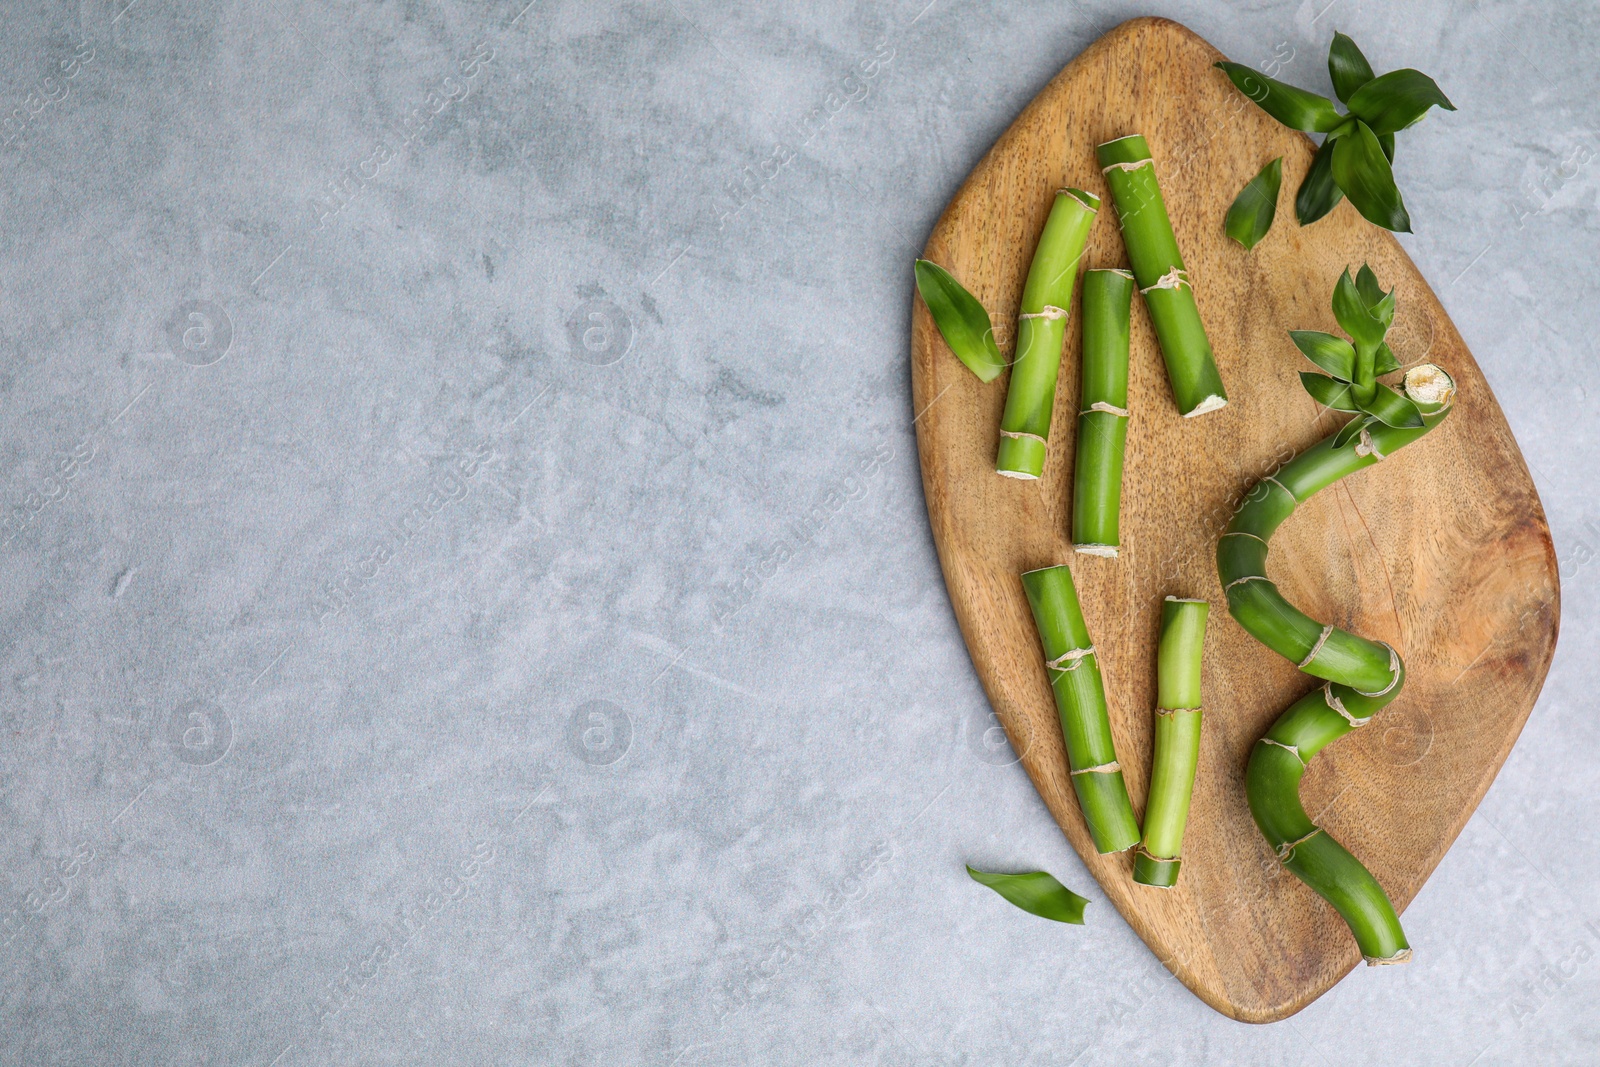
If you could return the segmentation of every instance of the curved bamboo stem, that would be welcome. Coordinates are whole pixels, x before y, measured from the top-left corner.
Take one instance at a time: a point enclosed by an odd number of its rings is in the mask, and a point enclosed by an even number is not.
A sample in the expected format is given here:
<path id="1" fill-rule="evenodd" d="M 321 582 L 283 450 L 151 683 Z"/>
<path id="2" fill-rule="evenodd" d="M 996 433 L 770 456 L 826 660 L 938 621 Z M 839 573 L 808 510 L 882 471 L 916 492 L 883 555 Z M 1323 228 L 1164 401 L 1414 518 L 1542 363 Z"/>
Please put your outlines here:
<path id="1" fill-rule="evenodd" d="M 1128 386 L 1130 311 L 1134 281 L 1132 273 L 1117 269 L 1085 271 L 1082 298 L 1083 329 L 1078 427 L 1073 488 L 1072 534 L 1076 552 L 1115 558 L 1120 544 L 1119 519 L 1125 442 L 1128 425 Z"/>
<path id="2" fill-rule="evenodd" d="M 1122 852 L 1140 842 L 1140 833 L 1114 747 L 1101 674 L 1068 566 L 1060 565 L 1023 573 L 1021 579 L 1037 626 L 1063 732 L 1071 780 L 1096 849 L 1102 853 Z"/>
<path id="3" fill-rule="evenodd" d="M 1197 769 L 1203 712 L 1201 688 L 1203 641 L 1209 605 L 1206 601 L 1168 596 L 1164 601 L 1158 655 L 1158 699 L 1155 720 L 1152 778 L 1145 813 L 1142 844 L 1135 855 L 1133 881 L 1152 887 L 1169 888 L 1176 884 L 1180 867 L 1181 848 Z"/>
<path id="4" fill-rule="evenodd" d="M 1054 402 L 1063 339 L 1079 262 L 1100 202 L 1093 194 L 1075 188 L 1058 192 L 1035 251 L 1020 304 L 1016 347 L 1001 426 L 996 471 L 1011 478 L 1036 479 L 1042 473 Z"/>
<path id="5" fill-rule="evenodd" d="M 1307 816 L 1298 797 L 1299 784 L 1308 763 L 1328 744 L 1366 722 L 1399 694 L 1404 678 L 1404 665 L 1394 649 L 1311 619 L 1284 599 L 1265 572 L 1269 538 L 1298 504 L 1339 479 L 1378 462 L 1426 434 L 1448 415 L 1454 385 L 1439 368 L 1424 364 L 1407 373 L 1404 391 L 1424 415 L 1421 428 L 1396 428 L 1375 422 L 1338 445 L 1338 433 L 1307 449 L 1252 489 L 1218 542 L 1217 569 L 1233 616 L 1256 638 L 1326 684 L 1292 704 L 1253 748 L 1246 774 L 1246 796 L 1257 826 L 1286 868 L 1336 908 L 1348 924 L 1368 964 L 1404 963 L 1412 954 L 1386 893 L 1362 864 Z"/>
<path id="6" fill-rule="evenodd" d="M 1177 406 L 1186 418 L 1225 407 L 1227 398 L 1195 300 L 1158 183 L 1149 146 L 1141 135 L 1130 135 L 1098 146 L 1097 156 L 1117 210 L 1132 269 L 1154 325 Z"/>

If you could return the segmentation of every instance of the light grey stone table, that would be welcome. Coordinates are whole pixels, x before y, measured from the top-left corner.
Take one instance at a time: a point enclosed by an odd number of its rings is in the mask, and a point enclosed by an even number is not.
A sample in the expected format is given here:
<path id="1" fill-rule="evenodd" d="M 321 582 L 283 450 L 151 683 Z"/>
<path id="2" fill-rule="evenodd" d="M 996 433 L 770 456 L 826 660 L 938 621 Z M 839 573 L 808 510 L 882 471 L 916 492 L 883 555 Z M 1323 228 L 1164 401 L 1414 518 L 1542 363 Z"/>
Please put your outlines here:
<path id="1" fill-rule="evenodd" d="M 802 5 L 660 2 L 42 0 L 5 5 L 0 40 L 0 504 L 0 1062 L 7 1064 L 1193 1064 L 1592 1063 L 1600 1061 L 1599 745 L 1595 708 L 1600 539 L 1596 373 L 1600 11 L 1592 4 L 1173 3 L 1162 8 L 1244 62 L 1278 61 L 1286 79 L 1322 89 L 1331 31 L 1351 32 L 1378 65 L 1435 72 L 1460 108 L 1406 134 L 1397 166 L 1418 234 L 1403 240 L 1487 371 L 1535 473 L 1562 559 L 1564 635 L 1542 699 L 1488 798 L 1405 917 L 1418 957 L 1409 968 L 1358 971 L 1298 1017 L 1266 1028 L 1229 1022 L 1178 986 L 1103 899 L 1002 743 L 955 626 L 927 529 L 912 436 L 907 357 L 912 257 L 963 176 L 1044 82 L 1100 33 L 1147 7 L 908 0 Z M 1087 927 L 1056 926 L 1014 910 L 965 878 L 961 864 L 1048 868 L 1092 898 Z"/>

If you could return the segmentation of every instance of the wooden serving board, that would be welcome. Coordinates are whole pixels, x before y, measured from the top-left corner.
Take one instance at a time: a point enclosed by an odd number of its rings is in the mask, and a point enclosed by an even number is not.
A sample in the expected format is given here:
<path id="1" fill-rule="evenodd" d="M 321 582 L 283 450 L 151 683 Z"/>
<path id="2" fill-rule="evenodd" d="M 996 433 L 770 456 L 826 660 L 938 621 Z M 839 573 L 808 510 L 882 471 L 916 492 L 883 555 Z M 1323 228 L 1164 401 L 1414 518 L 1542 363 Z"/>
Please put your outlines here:
<path id="1" fill-rule="evenodd" d="M 1285 335 L 1291 327 L 1338 332 L 1328 301 L 1341 270 L 1370 262 L 1385 287 L 1397 287 L 1398 313 L 1389 339 L 1402 364 L 1436 361 L 1454 376 L 1460 391 L 1452 416 L 1425 439 L 1309 500 L 1274 538 L 1270 569 L 1284 594 L 1314 617 L 1396 646 L 1409 667 L 1404 693 L 1370 724 L 1331 746 L 1311 765 L 1301 793 L 1308 812 L 1365 862 L 1402 911 L 1440 861 L 1508 755 L 1541 688 L 1556 642 L 1559 612 L 1557 567 L 1545 517 L 1525 463 L 1485 379 L 1432 291 L 1391 235 L 1365 222 L 1346 201 L 1313 227 L 1298 227 L 1291 206 L 1314 146 L 1249 103 L 1212 64 L 1223 56 L 1180 24 L 1146 17 L 1107 33 L 1052 80 L 980 162 L 938 222 L 925 249 L 983 301 L 997 324 L 1013 324 L 1026 269 L 1056 188 L 1075 184 L 1105 198 L 1084 260 L 1091 268 L 1127 265 L 1111 200 L 1095 162 L 1095 145 L 1130 132 L 1145 134 L 1231 402 L 1224 410 L 1185 421 L 1176 412 L 1147 315 L 1136 297 L 1120 559 L 1074 555 L 1069 528 L 1078 369 L 1077 308 L 1072 309 L 1044 478 L 1032 483 L 997 477 L 993 464 L 1007 376 L 983 385 L 945 347 L 924 304 L 914 297 L 912 347 L 914 409 L 927 505 L 949 593 L 975 666 L 1025 768 L 1062 829 L 1123 915 L 1169 969 L 1210 1006 L 1235 1019 L 1262 1022 L 1289 1017 L 1336 983 L 1360 958 L 1353 939 L 1334 910 L 1279 866 L 1249 816 L 1241 780 L 1251 744 L 1313 681 L 1256 642 L 1228 616 L 1213 562 L 1215 543 L 1243 492 L 1275 466 L 1332 431 L 1345 416 L 1320 411 L 1296 379 L 1306 363 Z M 1212 602 L 1205 660 L 1205 734 L 1179 885 L 1166 892 L 1133 884 L 1130 854 L 1096 856 L 1069 783 L 1064 748 L 1040 647 L 1018 576 L 1023 570 L 1070 561 L 1106 679 L 1116 745 L 1137 810 L 1148 787 L 1160 601 L 1169 593 Z M 1232 198 L 1265 162 L 1284 157 L 1279 219 L 1251 253 L 1224 238 L 1222 222 Z M 1433 946 L 1412 940 L 1419 958 Z"/>

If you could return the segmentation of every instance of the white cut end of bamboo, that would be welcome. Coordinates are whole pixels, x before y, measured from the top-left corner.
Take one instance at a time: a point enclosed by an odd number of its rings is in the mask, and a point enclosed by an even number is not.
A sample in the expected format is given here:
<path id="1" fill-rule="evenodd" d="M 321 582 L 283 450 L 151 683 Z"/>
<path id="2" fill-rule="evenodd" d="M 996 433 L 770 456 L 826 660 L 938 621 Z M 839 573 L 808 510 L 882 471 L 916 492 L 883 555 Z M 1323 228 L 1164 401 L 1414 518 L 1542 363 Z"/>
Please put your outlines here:
<path id="1" fill-rule="evenodd" d="M 1163 600 L 1170 602 L 1182 603 L 1209 604 L 1209 601 L 1202 598 L 1184 598 L 1171 595 L 1166 595 Z"/>
<path id="2" fill-rule="evenodd" d="M 1456 387 L 1450 375 L 1437 365 L 1426 363 L 1412 368 L 1406 372 L 1403 382 L 1403 388 L 1406 395 L 1416 403 L 1444 406 L 1453 399 Z"/>
<path id="3" fill-rule="evenodd" d="M 1087 414 L 1091 412 L 1102 412 L 1122 418 L 1128 418 L 1130 414 L 1128 410 L 1103 401 L 1097 401 L 1090 406 L 1090 408 L 1079 414 Z"/>
<path id="4" fill-rule="evenodd" d="M 1075 544 L 1074 548 L 1076 553 L 1105 558 L 1118 558 L 1118 546 L 1099 544 Z"/>
<path id="5" fill-rule="evenodd" d="M 1395 965 L 1409 963 L 1412 958 L 1412 951 L 1409 947 L 1398 951 L 1391 957 L 1377 957 L 1367 956 L 1363 957 L 1368 966 Z"/>
<path id="6" fill-rule="evenodd" d="M 1148 157 L 1139 161 L 1113 163 L 1102 167 L 1102 174 L 1117 171 L 1130 172 L 1146 166 L 1153 166 L 1153 158 Z"/>
<path id="7" fill-rule="evenodd" d="M 1004 477 L 1020 480 L 1038 480 L 1038 476 L 1027 472 L 1006 470 L 996 470 L 998 474 Z"/>
<path id="8" fill-rule="evenodd" d="M 1121 770 L 1120 765 L 1116 760 L 1108 763 L 1085 768 L 1071 770 L 1069 775 L 1076 776 L 1081 774 L 1098 773 L 1115 773 Z"/>
<path id="9" fill-rule="evenodd" d="M 1141 294 L 1146 294 L 1152 291 L 1165 289 L 1176 290 L 1184 286 L 1192 287 L 1183 268 L 1178 266 L 1173 266 L 1169 271 L 1152 284 L 1141 289 Z"/>
<path id="10" fill-rule="evenodd" d="M 1191 418 L 1221 409 L 1227 405 L 1227 399 L 1218 395 L 1212 394 L 1203 399 L 1195 408 L 1183 415 L 1184 418 Z"/>

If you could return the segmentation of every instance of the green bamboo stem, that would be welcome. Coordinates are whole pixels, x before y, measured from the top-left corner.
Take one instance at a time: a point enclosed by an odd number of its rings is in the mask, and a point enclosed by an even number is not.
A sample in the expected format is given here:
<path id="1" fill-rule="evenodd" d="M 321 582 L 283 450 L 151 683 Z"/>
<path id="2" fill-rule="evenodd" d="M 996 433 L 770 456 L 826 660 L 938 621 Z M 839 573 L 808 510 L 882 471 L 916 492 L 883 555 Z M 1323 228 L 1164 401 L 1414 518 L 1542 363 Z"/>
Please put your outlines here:
<path id="1" fill-rule="evenodd" d="M 1307 765 L 1327 744 L 1366 722 L 1399 694 L 1404 678 L 1404 664 L 1393 648 L 1311 620 L 1282 597 L 1265 572 L 1269 538 L 1300 502 L 1351 473 L 1373 465 L 1426 434 L 1448 415 L 1455 385 L 1441 369 L 1425 364 L 1408 371 L 1403 389 L 1423 414 L 1423 427 L 1399 429 L 1373 422 L 1336 448 L 1334 435 L 1307 449 L 1251 490 L 1217 545 L 1218 571 L 1233 617 L 1260 641 L 1326 683 L 1291 705 L 1253 749 L 1246 774 L 1246 796 L 1257 826 L 1284 866 L 1335 907 L 1348 924 L 1369 965 L 1406 962 L 1412 953 L 1386 893 L 1365 867 L 1307 816 L 1299 800 L 1298 787 Z"/>
<path id="2" fill-rule="evenodd" d="M 1113 744 L 1102 677 L 1068 566 L 1060 565 L 1027 572 L 1020 576 L 1037 626 L 1063 732 L 1072 783 L 1096 849 L 1102 853 L 1121 852 L 1139 843 L 1140 833 Z"/>
<path id="3" fill-rule="evenodd" d="M 1042 472 L 1053 408 L 1063 340 L 1076 275 L 1086 240 L 1100 203 L 1094 195 L 1076 188 L 1058 191 L 1038 243 L 1020 302 L 1016 347 L 1003 416 L 996 465 L 997 473 L 1014 478 L 1037 479 Z"/>
<path id="4" fill-rule="evenodd" d="M 1117 269 L 1085 271 L 1082 298 L 1081 394 L 1074 476 L 1073 537 L 1077 553 L 1116 558 L 1120 544 L 1119 518 L 1125 442 L 1129 415 L 1127 411 L 1131 296 L 1135 284 L 1132 273 Z"/>
<path id="5" fill-rule="evenodd" d="M 1131 135 L 1099 145 L 1097 157 L 1117 210 L 1132 269 L 1154 326 L 1177 405 L 1182 416 L 1193 417 L 1225 406 L 1227 398 L 1195 300 L 1158 183 L 1150 150 L 1143 136 Z"/>
<path id="6" fill-rule="evenodd" d="M 1152 777 L 1145 814 L 1143 841 L 1135 855 L 1134 882 L 1157 888 L 1171 888 L 1177 882 L 1183 838 L 1197 769 L 1202 721 L 1201 677 L 1204 634 L 1209 605 L 1206 601 L 1168 596 L 1164 601 L 1158 655 L 1158 697 L 1155 722 Z"/>

